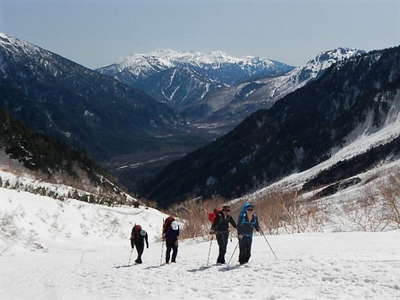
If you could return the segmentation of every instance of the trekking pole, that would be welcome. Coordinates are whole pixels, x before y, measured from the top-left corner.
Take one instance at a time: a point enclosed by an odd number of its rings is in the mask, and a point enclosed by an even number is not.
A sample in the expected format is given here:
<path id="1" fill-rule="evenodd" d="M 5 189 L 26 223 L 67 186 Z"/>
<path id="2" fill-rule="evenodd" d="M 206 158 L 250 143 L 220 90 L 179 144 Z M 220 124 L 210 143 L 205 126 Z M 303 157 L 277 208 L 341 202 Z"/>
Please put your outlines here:
<path id="1" fill-rule="evenodd" d="M 132 256 L 134 248 L 132 248 L 130 254 L 128 262 L 128 266 L 130 266 Z"/>
<path id="2" fill-rule="evenodd" d="M 164 224 L 165 220 L 163 217 L 162 234 L 162 241 L 161 250 L 160 261 L 160 265 L 162 265 L 163 250 L 164 244 L 164 233 L 163 235 L 164 229 Z"/>
<path id="3" fill-rule="evenodd" d="M 162 263 L 163 254 L 164 240 L 162 240 L 162 241 L 161 253 L 160 260 L 160 266 Z"/>
<path id="4" fill-rule="evenodd" d="M 235 253 L 237 248 L 239 244 L 239 241 L 238 241 L 230 258 L 228 262 L 228 266 L 229 265 L 234 255 L 234 253 Z"/>
<path id="5" fill-rule="evenodd" d="M 263 231 L 260 229 L 261 232 L 271 251 L 275 257 L 277 260 L 278 258 L 272 248 L 265 235 Z"/>
<path id="6" fill-rule="evenodd" d="M 214 236 L 212 235 L 210 242 L 208 254 L 207 263 L 207 267 L 209 264 L 209 260 L 211 251 L 211 247 L 213 239 Z"/>

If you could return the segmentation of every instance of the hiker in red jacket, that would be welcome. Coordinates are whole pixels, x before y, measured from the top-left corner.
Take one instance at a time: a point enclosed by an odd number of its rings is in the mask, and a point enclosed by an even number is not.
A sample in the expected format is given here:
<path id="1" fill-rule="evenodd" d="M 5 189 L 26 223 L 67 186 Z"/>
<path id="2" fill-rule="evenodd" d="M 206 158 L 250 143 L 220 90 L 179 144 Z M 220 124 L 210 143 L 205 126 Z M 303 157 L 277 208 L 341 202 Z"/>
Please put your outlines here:
<path id="1" fill-rule="evenodd" d="M 171 262 L 175 264 L 178 251 L 179 226 L 176 220 L 171 216 L 165 220 L 163 228 L 163 234 L 162 236 L 166 243 L 166 263 L 168 264 L 170 261 L 170 255 L 172 249 L 172 255 Z"/>
<path id="2" fill-rule="evenodd" d="M 143 253 L 144 249 L 144 241 L 146 241 L 147 248 L 149 248 L 148 237 L 148 235 L 146 231 L 142 229 L 143 228 L 139 225 L 135 225 L 132 230 L 131 235 L 131 244 L 132 250 L 135 246 L 138 254 L 136 261 L 135 259 L 135 263 L 139 264 L 143 263 L 141 257 Z"/>
<path id="3" fill-rule="evenodd" d="M 225 264 L 225 255 L 228 242 L 229 234 L 229 223 L 235 228 L 237 228 L 236 223 L 230 215 L 230 206 L 225 205 L 216 215 L 213 223 L 211 229 L 210 233 L 213 234 L 215 233 L 219 248 L 219 255 L 217 259 L 217 264 Z"/>

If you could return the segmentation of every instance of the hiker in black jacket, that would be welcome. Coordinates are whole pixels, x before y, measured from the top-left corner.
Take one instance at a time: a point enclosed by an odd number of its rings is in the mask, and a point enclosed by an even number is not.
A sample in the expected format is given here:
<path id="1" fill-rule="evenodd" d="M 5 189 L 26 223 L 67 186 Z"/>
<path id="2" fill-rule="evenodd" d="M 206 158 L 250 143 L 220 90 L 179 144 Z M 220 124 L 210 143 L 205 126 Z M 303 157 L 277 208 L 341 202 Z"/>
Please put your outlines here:
<path id="1" fill-rule="evenodd" d="M 143 253 L 144 249 L 144 241 L 146 241 L 147 248 L 149 248 L 148 237 L 148 235 L 146 231 L 144 231 L 140 225 L 135 225 L 132 230 L 131 235 L 131 244 L 132 250 L 135 246 L 138 254 L 136 261 L 135 259 L 135 263 L 141 264 L 142 262 L 141 257 Z"/>
<path id="2" fill-rule="evenodd" d="M 218 263 L 225 264 L 225 255 L 228 242 L 229 234 L 229 223 L 235 228 L 237 228 L 236 223 L 230 215 L 230 206 L 223 206 L 222 210 L 217 214 L 215 219 L 212 225 L 210 233 L 213 234 L 215 233 L 219 248 L 219 255 L 217 261 L 217 265 Z"/>
<path id="3" fill-rule="evenodd" d="M 165 241 L 166 245 L 166 264 L 169 264 L 170 260 L 170 255 L 172 249 L 172 256 L 171 261 L 172 263 L 176 263 L 176 259 L 178 251 L 179 226 L 176 220 L 171 216 L 165 220 L 163 227 L 163 234 L 162 236 Z"/>

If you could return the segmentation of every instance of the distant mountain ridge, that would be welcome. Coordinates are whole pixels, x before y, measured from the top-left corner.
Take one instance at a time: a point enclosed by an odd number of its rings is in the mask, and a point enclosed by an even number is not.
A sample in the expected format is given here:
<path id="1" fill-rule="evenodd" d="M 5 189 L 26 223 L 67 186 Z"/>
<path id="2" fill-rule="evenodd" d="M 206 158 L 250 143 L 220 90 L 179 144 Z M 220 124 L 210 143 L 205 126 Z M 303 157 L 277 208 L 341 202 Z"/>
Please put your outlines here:
<path id="1" fill-rule="evenodd" d="M 293 69 L 293 67 L 276 61 L 250 56 L 240 58 L 229 55 L 221 51 L 213 51 L 209 53 L 193 52 L 182 52 L 168 49 L 164 49 L 145 54 L 137 54 L 126 58 L 121 62 L 97 69 L 102 74 L 111 76 L 128 85 L 142 89 L 160 101 L 169 105 L 180 112 L 180 103 L 189 103 L 194 100 L 202 99 L 210 92 L 225 86 L 229 86 L 255 76 L 275 76 L 283 74 Z"/>
<path id="2" fill-rule="evenodd" d="M 259 109 L 269 108 L 280 99 L 297 89 L 320 77 L 330 66 L 338 62 L 367 53 L 362 50 L 346 48 L 337 48 L 335 49 L 326 51 L 319 53 L 315 58 L 311 59 L 302 67 L 298 67 L 287 73 L 281 76 L 262 78 L 255 80 L 242 83 L 238 85 L 217 90 L 208 94 L 206 98 L 201 100 L 192 102 L 190 105 L 185 106 L 183 113 L 191 122 L 202 124 L 215 124 L 215 127 L 221 127 L 222 132 L 226 132 L 231 129 L 247 116 Z"/>

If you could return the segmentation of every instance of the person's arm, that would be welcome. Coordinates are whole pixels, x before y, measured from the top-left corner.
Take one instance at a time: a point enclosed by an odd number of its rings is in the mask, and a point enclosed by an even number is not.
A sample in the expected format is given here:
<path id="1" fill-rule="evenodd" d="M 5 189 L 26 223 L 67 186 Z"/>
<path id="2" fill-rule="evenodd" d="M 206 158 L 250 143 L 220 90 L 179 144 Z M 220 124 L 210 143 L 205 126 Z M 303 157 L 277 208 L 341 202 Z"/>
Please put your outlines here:
<path id="1" fill-rule="evenodd" d="M 241 233 L 241 221 L 242 217 L 239 213 L 239 215 L 237 223 L 237 228 L 236 226 L 238 238 L 240 239 L 244 236 Z"/>
<path id="2" fill-rule="evenodd" d="M 255 216 L 255 222 L 256 220 L 255 224 L 255 228 L 257 232 L 260 232 L 260 228 L 258 218 L 259 217 Z"/>
<path id="3" fill-rule="evenodd" d="M 149 247 L 148 238 L 148 234 L 146 232 L 145 239 L 147 247 L 148 249 Z"/>
<path id="4" fill-rule="evenodd" d="M 161 239 L 164 240 L 165 240 L 166 231 L 165 222 L 162 227 L 162 232 Z"/>
<path id="5" fill-rule="evenodd" d="M 134 229 L 132 229 L 131 234 L 130 240 L 131 242 L 131 246 L 133 250 L 134 247 Z"/>
<path id="6" fill-rule="evenodd" d="M 233 216 L 229 216 L 229 222 L 236 230 L 237 228 L 237 226 L 233 218 L 231 217 Z"/>

